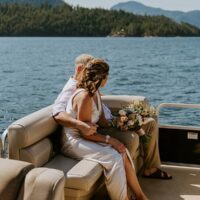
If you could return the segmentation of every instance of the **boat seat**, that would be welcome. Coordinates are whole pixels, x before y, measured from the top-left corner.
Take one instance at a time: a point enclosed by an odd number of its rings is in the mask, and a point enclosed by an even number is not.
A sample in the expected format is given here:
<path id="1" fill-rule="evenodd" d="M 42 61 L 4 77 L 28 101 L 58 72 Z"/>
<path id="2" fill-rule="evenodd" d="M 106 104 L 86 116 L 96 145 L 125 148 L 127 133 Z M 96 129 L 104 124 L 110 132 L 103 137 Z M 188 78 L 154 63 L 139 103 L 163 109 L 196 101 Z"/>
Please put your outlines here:
<path id="1" fill-rule="evenodd" d="M 63 171 L 65 175 L 65 200 L 84 200 L 91 199 L 92 196 L 99 191 L 104 184 L 103 169 L 99 164 L 88 160 L 75 160 L 65 156 L 60 153 L 59 148 L 65 136 L 62 127 L 55 122 L 52 116 L 52 106 L 49 106 L 40 110 L 30 114 L 21 119 L 18 120 L 9 126 L 8 131 L 9 155 L 10 159 L 23 160 L 32 163 L 36 167 L 44 167 L 58 169 Z M 139 100 L 145 104 L 149 104 L 145 97 L 137 96 L 111 95 L 109 96 L 103 96 L 102 98 L 105 104 L 114 112 L 121 107 L 133 102 L 135 99 Z M 139 140 L 136 134 L 136 136 L 131 139 L 134 144 L 130 148 L 130 152 L 136 166 L 137 171 L 141 167 L 142 163 L 140 160 L 138 150 Z M 130 143 L 130 138 L 127 138 L 127 144 Z"/>
<path id="2" fill-rule="evenodd" d="M 2 156 L 2 141 L 0 136 L 0 159 Z"/>
<path id="3" fill-rule="evenodd" d="M 45 200 L 64 200 L 64 176 L 63 172 L 58 170 L 45 168 L 34 168 L 33 164 L 21 161 L 0 158 L 0 199 L 5 200 L 36 200 L 40 199 Z"/>

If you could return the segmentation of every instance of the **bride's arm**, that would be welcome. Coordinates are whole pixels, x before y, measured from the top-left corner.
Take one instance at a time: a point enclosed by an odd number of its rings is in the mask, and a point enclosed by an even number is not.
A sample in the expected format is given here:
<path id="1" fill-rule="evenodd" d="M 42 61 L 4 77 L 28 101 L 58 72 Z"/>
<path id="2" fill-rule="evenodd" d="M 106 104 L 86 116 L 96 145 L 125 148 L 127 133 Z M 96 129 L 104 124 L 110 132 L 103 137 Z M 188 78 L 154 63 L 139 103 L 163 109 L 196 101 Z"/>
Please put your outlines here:
<path id="1" fill-rule="evenodd" d="M 77 114 L 77 119 L 82 121 L 85 122 L 91 122 L 92 110 L 92 99 L 88 94 L 87 92 L 82 92 L 75 97 L 73 101 L 73 106 L 75 110 L 76 108 Z M 114 149 L 121 153 L 125 151 L 125 146 L 120 142 L 114 138 L 109 138 L 103 135 L 96 133 L 92 135 L 88 135 L 82 134 L 82 137 L 88 140 L 95 141 L 93 142 L 98 142 L 107 143 L 112 145 Z"/>

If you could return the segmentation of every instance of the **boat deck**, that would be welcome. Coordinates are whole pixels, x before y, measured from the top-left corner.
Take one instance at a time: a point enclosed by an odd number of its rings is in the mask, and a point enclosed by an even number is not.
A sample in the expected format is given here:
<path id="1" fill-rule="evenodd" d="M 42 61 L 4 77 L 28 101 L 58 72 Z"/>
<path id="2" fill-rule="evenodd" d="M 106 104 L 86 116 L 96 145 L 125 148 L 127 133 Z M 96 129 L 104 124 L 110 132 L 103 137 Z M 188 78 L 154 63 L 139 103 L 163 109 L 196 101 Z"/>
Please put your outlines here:
<path id="1" fill-rule="evenodd" d="M 193 167 L 177 166 L 173 165 L 162 165 L 162 170 L 164 170 L 171 174 L 174 178 L 171 180 L 147 179 L 140 176 L 139 179 L 142 188 L 149 199 L 150 200 L 200 200 L 200 167 L 197 166 Z M 105 188 L 104 187 L 104 192 L 101 193 L 101 195 L 97 195 L 91 200 L 110 200 L 110 199 L 107 194 L 106 196 Z"/>
<path id="2" fill-rule="evenodd" d="M 168 180 L 148 179 L 140 177 L 139 178 L 140 183 L 145 193 L 149 198 L 151 200 L 200 200 L 200 167 L 188 167 L 169 165 L 162 165 L 162 169 L 165 170 L 173 176 L 173 180 Z"/>

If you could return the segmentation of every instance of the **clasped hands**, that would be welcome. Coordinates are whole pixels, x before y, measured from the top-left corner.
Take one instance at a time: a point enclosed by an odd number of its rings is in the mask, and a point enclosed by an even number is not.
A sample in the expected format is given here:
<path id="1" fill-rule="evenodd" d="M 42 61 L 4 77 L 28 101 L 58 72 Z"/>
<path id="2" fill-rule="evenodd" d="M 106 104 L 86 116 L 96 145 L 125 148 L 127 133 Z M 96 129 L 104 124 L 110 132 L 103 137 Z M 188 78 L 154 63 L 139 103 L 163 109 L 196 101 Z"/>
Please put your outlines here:
<path id="1" fill-rule="evenodd" d="M 82 133 L 82 134 L 87 136 L 94 135 L 97 131 L 98 125 L 90 122 L 85 123 L 87 122 L 84 122 L 80 128 L 80 130 Z"/>

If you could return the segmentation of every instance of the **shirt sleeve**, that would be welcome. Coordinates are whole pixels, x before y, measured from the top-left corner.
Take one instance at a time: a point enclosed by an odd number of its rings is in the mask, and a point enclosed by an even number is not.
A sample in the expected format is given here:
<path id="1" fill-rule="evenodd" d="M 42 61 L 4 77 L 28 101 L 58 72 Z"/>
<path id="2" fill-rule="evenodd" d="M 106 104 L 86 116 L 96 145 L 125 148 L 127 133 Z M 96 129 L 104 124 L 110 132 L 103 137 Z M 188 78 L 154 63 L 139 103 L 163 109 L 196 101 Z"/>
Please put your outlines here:
<path id="1" fill-rule="evenodd" d="M 76 89 L 76 81 L 72 80 L 74 79 L 69 79 L 69 80 L 66 84 L 61 92 L 58 96 L 53 105 L 52 115 L 55 116 L 61 112 L 66 112 L 66 109 L 70 98 L 75 91 Z"/>
<path id="2" fill-rule="evenodd" d="M 67 93 L 61 92 L 60 94 L 54 103 L 53 108 L 53 116 L 55 116 L 61 112 L 65 112 L 67 107 L 68 101 L 68 97 Z"/>
<path id="3" fill-rule="evenodd" d="M 113 117 L 109 108 L 104 104 L 102 104 L 105 117 L 107 120 L 111 120 Z"/>

